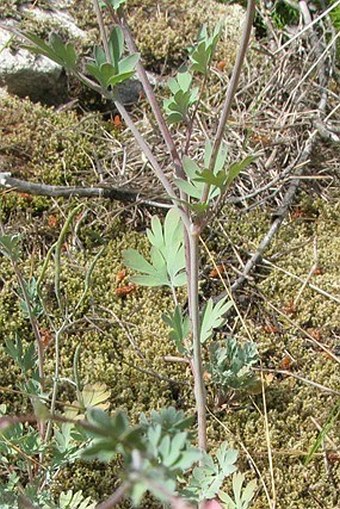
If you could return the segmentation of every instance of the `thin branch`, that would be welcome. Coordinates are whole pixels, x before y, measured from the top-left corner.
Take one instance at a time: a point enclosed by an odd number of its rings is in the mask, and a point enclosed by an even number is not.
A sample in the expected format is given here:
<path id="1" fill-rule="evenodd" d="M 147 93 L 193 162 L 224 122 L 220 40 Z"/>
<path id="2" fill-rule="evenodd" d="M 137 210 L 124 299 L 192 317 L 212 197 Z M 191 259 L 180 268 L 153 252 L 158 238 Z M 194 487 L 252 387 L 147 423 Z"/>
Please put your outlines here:
<path id="1" fill-rule="evenodd" d="M 273 216 L 273 220 L 269 229 L 260 243 L 256 251 L 247 262 L 241 274 L 231 286 L 231 290 L 234 292 L 240 288 L 246 281 L 249 275 L 262 259 L 262 256 L 281 226 L 295 197 L 300 184 L 300 175 L 301 177 L 306 166 L 302 164 L 309 159 L 313 146 L 313 142 L 317 133 L 315 130 L 311 135 L 307 142 L 299 160 L 299 164 L 303 165 L 299 167 L 298 176 L 292 180 L 284 197 L 282 203 Z"/>
<path id="2" fill-rule="evenodd" d="M 263 407 L 263 413 L 264 421 L 265 433 L 267 448 L 268 463 L 269 467 L 271 483 L 272 493 L 272 498 L 271 509 L 275 509 L 276 505 L 276 492 L 275 479 L 273 465 L 273 459 L 270 434 L 269 425 L 267 406 L 266 399 L 266 395 L 264 377 L 261 371 L 261 384 Z"/>
<path id="3" fill-rule="evenodd" d="M 290 377 L 294 378 L 304 383 L 308 384 L 325 392 L 333 394 L 340 396 L 340 391 L 335 390 L 322 384 L 315 382 L 288 370 L 277 369 L 263 368 L 259 368 L 253 367 L 254 371 L 258 371 L 262 373 L 265 372 L 267 373 L 280 374 Z"/>
<path id="4" fill-rule="evenodd" d="M 54 416 L 56 405 L 59 380 L 60 366 L 60 338 L 63 333 L 65 329 L 66 324 L 65 321 L 57 331 L 55 335 L 55 357 L 54 376 L 52 392 L 51 399 L 50 414 Z M 47 444 L 51 436 L 52 432 L 52 420 L 49 420 L 47 425 L 45 437 L 44 439 Z"/>
<path id="5" fill-rule="evenodd" d="M 291 182 L 283 198 L 281 205 L 273 216 L 273 220 L 268 231 L 263 238 L 256 251 L 248 261 L 245 266 L 241 274 L 231 286 L 231 291 L 234 292 L 240 288 L 247 280 L 249 275 L 261 261 L 265 251 L 280 228 L 286 216 L 299 188 L 301 180 L 313 149 L 315 141 L 319 132 L 318 127 L 312 131 L 306 142 L 303 150 L 297 162 L 298 169 L 295 177 Z M 331 75 L 332 67 L 327 64 L 324 58 L 322 67 L 319 73 L 319 81 L 322 86 L 322 90 L 321 95 L 317 109 L 317 116 L 314 120 L 314 126 L 317 127 L 317 124 L 324 115 L 326 109 L 328 92 L 326 86 Z M 227 293 L 223 292 L 216 297 L 217 301 L 224 297 Z M 305 11 L 301 12 L 305 15 L 305 21 L 306 25 L 310 21 L 310 17 L 306 16 Z M 316 36 L 313 32 L 311 37 Z"/>
<path id="6" fill-rule="evenodd" d="M 70 186 L 60 186 L 29 182 L 11 176 L 9 172 L 0 173 L 0 187 L 6 188 L 10 190 L 33 195 L 55 197 L 75 197 L 73 196 L 88 198 L 101 198 L 120 201 L 124 203 L 136 203 L 161 208 L 170 208 L 170 202 L 166 203 L 159 202 L 147 199 L 135 191 L 122 187 L 114 187 L 109 185 L 106 187 L 92 187 Z"/>
<path id="7" fill-rule="evenodd" d="M 304 33 L 310 29 L 322 19 L 326 16 L 340 4 L 340 0 L 338 0 L 333 4 L 320 15 L 309 24 L 306 25 L 301 31 L 296 34 L 273 53 L 273 55 L 275 55 L 280 52 L 297 39 Z"/>

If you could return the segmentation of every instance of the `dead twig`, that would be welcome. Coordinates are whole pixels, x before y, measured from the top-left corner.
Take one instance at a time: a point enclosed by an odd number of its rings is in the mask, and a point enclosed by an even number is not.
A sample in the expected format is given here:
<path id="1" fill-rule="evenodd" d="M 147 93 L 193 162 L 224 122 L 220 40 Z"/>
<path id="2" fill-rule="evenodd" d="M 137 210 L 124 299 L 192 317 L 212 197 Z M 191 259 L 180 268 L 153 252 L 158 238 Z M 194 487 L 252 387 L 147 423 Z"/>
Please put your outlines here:
<path id="1" fill-rule="evenodd" d="M 23 193 L 34 195 L 54 197 L 72 197 L 74 196 L 92 198 L 104 198 L 124 202 L 137 203 L 160 208 L 170 208 L 170 204 L 165 201 L 164 203 L 151 200 L 140 196 L 138 192 L 121 187 L 114 187 L 110 186 L 104 187 L 59 186 L 28 182 L 11 176 L 10 172 L 2 172 L 0 175 L 0 187 Z"/>

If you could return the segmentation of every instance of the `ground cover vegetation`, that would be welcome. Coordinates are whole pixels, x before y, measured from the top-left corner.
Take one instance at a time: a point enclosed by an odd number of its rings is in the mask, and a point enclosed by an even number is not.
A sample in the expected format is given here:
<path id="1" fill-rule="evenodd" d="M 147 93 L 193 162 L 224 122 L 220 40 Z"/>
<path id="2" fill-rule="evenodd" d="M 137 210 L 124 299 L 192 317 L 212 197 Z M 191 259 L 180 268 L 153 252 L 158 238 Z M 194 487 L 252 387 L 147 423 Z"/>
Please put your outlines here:
<path id="1" fill-rule="evenodd" d="M 11 97 L 1 100 L 4 109 L 1 186 L 1 332 L 2 338 L 1 497 L 3 506 L 76 508 L 144 506 L 203 507 L 337 507 L 339 475 L 339 369 L 338 328 L 339 226 L 337 103 L 335 32 L 327 17 L 276 54 L 292 38 L 289 30 L 265 9 L 257 9 L 268 38 L 260 46 L 254 37 L 247 65 L 243 61 L 250 34 L 245 23 L 240 41 L 241 52 L 230 80 L 225 54 L 217 52 L 224 26 L 205 26 L 188 49 L 184 67 L 154 93 L 148 86 L 124 16 L 124 1 L 94 2 L 102 40 L 84 74 L 76 62 L 76 53 L 63 37 L 53 36 L 48 43 L 25 31 L 19 33 L 31 50 L 58 61 L 81 81 L 103 95 L 107 105 L 117 109 L 110 115 L 62 112 Z M 137 72 L 144 85 L 146 99 L 129 112 L 115 94 L 115 86 Z M 298 3 L 299 19 L 292 20 L 300 29 L 312 20 L 304 2 Z M 167 50 L 152 61 L 167 68 Z M 253 24 L 254 4 L 248 3 L 248 29 Z M 155 129 L 152 111 L 164 140 Z M 130 55 L 124 54 L 124 35 Z M 273 53 L 264 57 L 258 49 Z"/>

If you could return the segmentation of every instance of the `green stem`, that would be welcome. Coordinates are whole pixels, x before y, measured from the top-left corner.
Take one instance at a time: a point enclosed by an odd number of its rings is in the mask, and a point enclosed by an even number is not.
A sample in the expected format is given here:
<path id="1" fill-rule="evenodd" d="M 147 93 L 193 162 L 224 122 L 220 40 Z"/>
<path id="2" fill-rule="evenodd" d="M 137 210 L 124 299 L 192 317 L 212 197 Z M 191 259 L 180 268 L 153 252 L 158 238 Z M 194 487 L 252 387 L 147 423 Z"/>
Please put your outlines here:
<path id="1" fill-rule="evenodd" d="M 44 347 L 42 342 L 38 324 L 33 312 L 29 296 L 27 292 L 26 285 L 16 261 L 12 259 L 12 264 L 20 287 L 22 292 L 23 298 L 25 302 L 27 309 L 29 318 L 33 332 L 35 337 L 38 357 L 38 366 L 39 378 L 41 386 L 42 391 L 44 391 L 45 384 L 44 369 Z"/>
<path id="2" fill-rule="evenodd" d="M 55 293 L 60 311 L 64 314 L 64 310 L 61 295 L 60 281 L 61 271 L 61 253 L 64 240 L 69 227 L 74 217 L 77 213 L 83 206 L 82 202 L 81 204 L 76 207 L 69 215 L 61 231 L 58 239 L 55 245 Z"/>
<path id="3" fill-rule="evenodd" d="M 60 337 L 64 331 L 66 324 L 64 323 L 56 333 L 55 336 L 55 362 L 54 377 L 52 393 L 50 410 L 50 414 L 53 415 L 55 411 L 56 404 L 59 379 L 60 363 Z M 52 420 L 49 420 L 47 426 L 45 437 L 46 444 L 50 438 L 52 430 Z"/>

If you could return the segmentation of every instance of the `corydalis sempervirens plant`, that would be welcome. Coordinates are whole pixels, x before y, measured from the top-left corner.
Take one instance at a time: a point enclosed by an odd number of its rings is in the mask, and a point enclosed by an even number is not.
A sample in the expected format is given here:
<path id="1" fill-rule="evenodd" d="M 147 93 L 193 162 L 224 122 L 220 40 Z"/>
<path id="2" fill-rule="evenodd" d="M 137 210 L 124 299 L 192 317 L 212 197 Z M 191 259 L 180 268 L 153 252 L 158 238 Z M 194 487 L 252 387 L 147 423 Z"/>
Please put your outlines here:
<path id="1" fill-rule="evenodd" d="M 201 31 L 197 45 L 190 50 L 188 65 L 184 73 L 180 73 L 169 82 L 170 96 L 165 102 L 165 117 L 142 65 L 124 13 L 124 0 L 93 1 L 103 43 L 94 49 L 94 59 L 86 64 L 84 72 L 72 44 L 63 42 L 61 38 L 53 34 L 48 43 L 31 34 L 22 34 L 28 42 L 28 48 L 55 61 L 85 84 L 113 102 L 172 202 L 174 208 L 168 213 L 163 228 L 159 219 L 154 219 L 148 236 L 152 246 L 149 261 L 134 251 L 128 251 L 125 256 L 127 264 L 140 274 L 135 278 L 139 283 L 151 286 L 167 286 L 171 288 L 176 306 L 175 313 L 167 316 L 167 323 L 172 324 L 172 335 L 189 357 L 193 368 L 194 388 L 197 409 L 198 443 L 201 450 L 206 450 L 207 445 L 206 428 L 206 399 L 203 375 L 202 346 L 212 335 L 213 328 L 223 325 L 223 315 L 231 304 L 225 300 L 215 305 L 208 303 L 202 315 L 199 306 L 199 238 L 207 224 L 213 216 L 233 181 L 252 161 L 251 156 L 240 162 L 228 164 L 223 139 L 224 131 L 248 46 L 255 9 L 255 0 L 249 0 L 239 51 L 213 141 L 207 140 L 203 162 L 197 162 L 191 151 L 191 140 L 192 130 L 219 35 L 220 27 L 209 34 L 207 27 Z M 131 78 L 136 73 L 141 82 L 165 144 L 171 157 L 175 178 L 169 177 L 121 101 L 116 86 Z M 185 284 L 188 290 L 189 318 L 177 303 L 176 288 Z M 164 118 L 185 132 L 185 145 L 178 148 Z M 102 9 L 105 9 L 113 24 L 109 36 L 103 21 Z M 128 55 L 124 56 L 126 42 Z"/>

